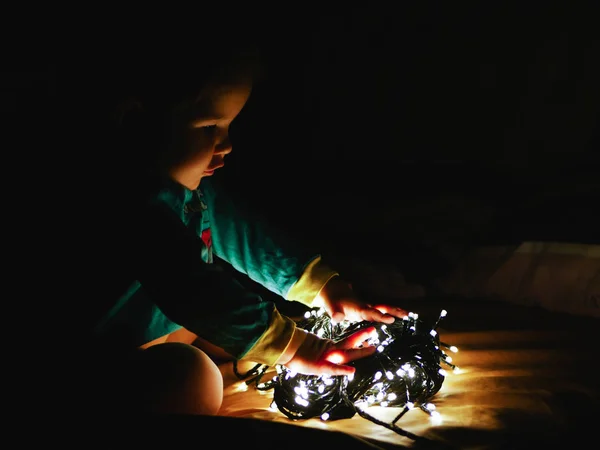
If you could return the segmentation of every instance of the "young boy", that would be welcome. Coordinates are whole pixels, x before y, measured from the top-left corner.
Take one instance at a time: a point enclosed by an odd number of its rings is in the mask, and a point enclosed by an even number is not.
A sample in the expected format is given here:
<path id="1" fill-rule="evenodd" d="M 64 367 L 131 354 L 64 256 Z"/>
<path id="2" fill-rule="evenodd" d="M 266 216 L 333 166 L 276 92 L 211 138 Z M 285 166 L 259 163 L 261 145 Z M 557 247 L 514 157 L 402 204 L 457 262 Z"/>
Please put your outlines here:
<path id="1" fill-rule="evenodd" d="M 373 307 L 360 301 L 346 282 L 316 254 L 291 241 L 231 201 L 211 180 L 215 171 L 223 167 L 232 148 L 228 130 L 250 97 L 256 71 L 252 52 L 229 50 L 221 52 L 199 50 L 201 70 L 176 70 L 155 56 L 135 71 L 128 71 L 135 83 L 123 86 L 128 101 L 121 102 L 115 117 L 121 129 L 121 178 L 116 172 L 113 182 L 126 179 L 103 231 L 111 244 L 103 249 L 114 261 L 105 271 L 106 285 L 114 288 L 95 309 L 92 338 L 97 357 L 94 371 L 99 380 L 96 402 L 125 411 L 216 415 L 222 403 L 222 379 L 218 368 L 209 356 L 193 344 L 199 337 L 234 358 L 271 365 L 282 364 L 301 373 L 342 375 L 354 373 L 352 367 L 343 364 L 373 354 L 375 347 L 361 345 L 369 336 L 370 330 L 362 331 L 337 344 L 296 328 L 294 321 L 280 314 L 274 304 L 249 291 L 213 262 L 218 258 L 285 299 L 311 305 L 322 304 L 333 318 L 390 322 L 407 313 L 394 306 Z M 194 89 L 185 92 L 186 78 Z M 168 84 L 164 90 L 158 89 L 161 82 Z"/>

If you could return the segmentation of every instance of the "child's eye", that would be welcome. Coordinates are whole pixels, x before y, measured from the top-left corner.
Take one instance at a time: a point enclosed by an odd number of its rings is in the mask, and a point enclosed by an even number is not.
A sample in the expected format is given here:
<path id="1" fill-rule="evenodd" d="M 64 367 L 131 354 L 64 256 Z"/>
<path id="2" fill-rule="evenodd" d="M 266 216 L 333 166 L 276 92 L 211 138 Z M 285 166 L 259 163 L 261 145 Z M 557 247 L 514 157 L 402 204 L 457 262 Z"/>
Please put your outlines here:
<path id="1" fill-rule="evenodd" d="M 211 125 L 207 125 L 202 128 L 207 132 L 211 133 L 213 132 L 217 129 L 217 125 L 213 125 L 215 124 Z"/>

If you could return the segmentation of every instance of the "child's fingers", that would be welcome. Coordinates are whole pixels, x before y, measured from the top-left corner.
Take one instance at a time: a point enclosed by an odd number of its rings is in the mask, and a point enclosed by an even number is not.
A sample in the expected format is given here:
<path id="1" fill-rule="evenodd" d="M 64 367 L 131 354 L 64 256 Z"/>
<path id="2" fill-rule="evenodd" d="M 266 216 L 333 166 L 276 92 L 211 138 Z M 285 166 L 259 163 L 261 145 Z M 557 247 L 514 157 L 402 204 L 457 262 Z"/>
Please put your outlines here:
<path id="1" fill-rule="evenodd" d="M 372 355 L 376 350 L 376 346 L 367 346 L 369 347 L 347 349 L 339 350 L 332 350 L 326 355 L 324 359 L 329 362 L 340 365 L 362 358 Z"/>
<path id="2" fill-rule="evenodd" d="M 336 348 L 343 349 L 352 349 L 357 347 L 370 338 L 377 337 L 377 332 L 375 327 L 371 326 L 358 331 L 352 334 L 336 344 Z"/>
<path id="3" fill-rule="evenodd" d="M 385 314 L 393 316 L 399 318 L 403 318 L 407 316 L 408 312 L 405 310 L 401 308 L 395 306 L 385 305 L 375 305 L 374 308 Z"/>
<path id="4" fill-rule="evenodd" d="M 341 350 L 335 350 L 328 353 L 321 362 L 320 365 L 319 370 L 321 374 L 334 375 L 350 375 L 356 371 L 353 367 L 344 365 L 344 363 L 348 362 L 347 356 L 345 355 L 345 351 Z"/>
<path id="5" fill-rule="evenodd" d="M 321 366 L 319 371 L 319 375 L 328 375 L 333 376 L 346 375 L 351 375 L 355 373 L 355 368 L 350 366 L 342 365 L 327 361 L 324 361 Z"/>
<path id="6" fill-rule="evenodd" d="M 385 313 L 378 309 L 371 307 L 367 309 L 362 310 L 361 315 L 363 320 L 375 322 L 380 322 L 388 324 L 392 324 L 395 320 L 394 316 Z"/>
<path id="7" fill-rule="evenodd" d="M 344 350 L 345 362 L 346 363 L 359 359 L 370 356 L 376 352 L 376 346 L 369 346 L 367 347 Z"/>

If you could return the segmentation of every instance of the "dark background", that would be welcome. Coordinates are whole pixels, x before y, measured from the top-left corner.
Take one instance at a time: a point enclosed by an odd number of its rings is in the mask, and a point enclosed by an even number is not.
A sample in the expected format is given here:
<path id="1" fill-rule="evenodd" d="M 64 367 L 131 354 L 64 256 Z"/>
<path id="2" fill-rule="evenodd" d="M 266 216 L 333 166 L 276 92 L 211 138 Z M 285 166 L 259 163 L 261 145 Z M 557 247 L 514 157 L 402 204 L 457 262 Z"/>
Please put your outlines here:
<path id="1" fill-rule="evenodd" d="M 516 243 L 529 240 L 600 243 L 598 208 L 600 196 L 600 45 L 597 28 L 598 10 L 589 2 L 480 2 L 467 5 L 433 3 L 410 5 L 402 3 L 380 8 L 354 6 L 328 10 L 247 8 L 240 13 L 229 7 L 215 15 L 190 12 L 200 28 L 205 19 L 223 22 L 222 40 L 242 21 L 250 34 L 260 37 L 266 73 L 231 131 L 235 150 L 227 159 L 227 167 L 216 175 L 239 198 L 297 237 L 314 243 L 342 264 L 350 258 L 395 265 L 419 282 L 445 272 L 467 251 L 475 245 Z M 28 39 L 11 35 L 20 61 L 3 69 L 3 112 L 21 112 L 45 119 L 26 129 L 26 145 L 34 134 L 43 137 L 36 164 L 56 179 L 61 177 L 45 169 L 44 155 L 67 170 L 66 183 L 74 173 L 83 174 L 82 186 L 91 179 L 99 186 L 110 184 L 99 170 L 91 176 L 102 149 L 95 145 L 94 100 L 102 96 L 102 77 L 85 74 L 85 64 L 100 54 L 110 66 L 109 46 L 103 47 L 115 32 L 111 20 L 123 16 L 122 11 L 110 10 L 77 19 L 76 31 L 51 21 L 55 34 L 43 33 Z M 129 26 L 144 25 L 144 32 L 167 36 L 179 22 L 130 16 Z M 45 139 L 58 131 L 58 150 L 48 151 Z M 65 206 L 90 203 L 84 197 L 63 202 Z M 55 127 L 42 134 L 41 127 L 49 122 Z M 37 47 L 35 59 L 27 51 Z M 73 195 L 85 196 L 83 188 Z"/>
<path id="2" fill-rule="evenodd" d="M 347 257 L 394 264 L 420 282 L 448 270 L 464 252 L 476 245 L 516 243 L 527 240 L 599 243 L 600 167 L 599 131 L 600 93 L 600 46 L 594 21 L 598 14 L 592 7 L 543 4 L 527 5 L 487 4 L 475 6 L 393 6 L 388 9 L 352 8 L 314 15 L 299 13 L 298 23 L 272 20 L 266 32 L 264 54 L 268 69 L 266 80 L 256 90 L 233 130 L 234 151 L 228 158 L 228 167 L 217 176 L 272 220 L 303 238 L 310 238 L 344 262 Z"/>
<path id="3" fill-rule="evenodd" d="M 227 167 L 217 175 L 236 196 L 297 237 L 318 245 L 342 272 L 379 264 L 391 265 L 409 281 L 425 284 L 447 272 L 475 245 L 514 244 L 527 240 L 600 243 L 600 125 L 600 42 L 598 38 L 598 12 L 591 2 L 556 2 L 471 2 L 467 7 L 454 2 L 415 5 L 402 2 L 326 11 L 273 7 L 247 15 L 247 22 L 262 38 L 267 77 L 258 87 L 233 129 L 234 151 L 227 159 Z M 105 262 L 96 258 L 94 242 L 102 242 L 102 226 L 94 226 L 103 212 L 99 204 L 103 188 L 110 190 L 111 179 L 97 165 L 102 153 L 94 109 L 102 87 L 102 76 L 90 77 L 83 66 L 114 32 L 110 18 L 120 17 L 123 11 L 108 8 L 47 13 L 30 4 L 22 25 L 7 11 L 0 72 L 0 106 L 4 128 L 4 224 L 25 237 L 5 231 L 10 268 L 25 268 L 12 302 L 25 310 L 10 314 L 22 340 L 25 321 L 37 346 L 62 330 L 69 334 L 87 305 L 81 296 L 102 291 L 94 282 L 105 273 Z M 177 23 L 134 16 L 131 21 L 166 35 Z M 52 360 L 43 367 L 59 368 L 57 351 L 70 346 L 41 346 L 52 349 Z M 465 326 L 487 327 L 489 320 L 472 321 L 453 315 Z M 61 321 L 50 321 L 37 305 L 49 307 Z M 74 294 L 73 308 L 59 307 L 68 294 Z M 51 391 L 63 396 L 60 385 L 71 377 L 61 377 Z M 227 15 L 214 18 L 223 22 L 223 36 L 231 25 Z M 180 11 L 194 18 L 204 13 L 202 4 L 197 11 Z M 38 329 L 30 322 L 33 318 L 45 323 Z M 26 118 L 15 128 L 12 119 Z M 60 282 L 55 295 L 47 292 Z M 41 406 L 52 408 L 58 403 L 48 402 Z"/>

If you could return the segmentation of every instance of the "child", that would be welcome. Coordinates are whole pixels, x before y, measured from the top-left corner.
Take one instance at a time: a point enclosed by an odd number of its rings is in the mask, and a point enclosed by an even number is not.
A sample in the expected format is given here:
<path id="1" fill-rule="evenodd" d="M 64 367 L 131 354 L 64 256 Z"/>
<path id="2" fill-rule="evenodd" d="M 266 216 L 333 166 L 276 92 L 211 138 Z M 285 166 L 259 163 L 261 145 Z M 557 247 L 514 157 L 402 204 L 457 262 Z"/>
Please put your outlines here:
<path id="1" fill-rule="evenodd" d="M 129 76 L 133 83 L 122 83 L 123 99 L 114 117 L 119 125 L 119 168 L 110 179 L 119 189 L 103 232 L 110 244 L 103 249 L 114 261 L 106 271 L 104 288 L 111 287 L 113 292 L 103 291 L 104 302 L 95 305 L 92 337 L 96 350 L 94 373 L 100 380 L 96 402 L 121 411 L 216 415 L 222 403 L 222 377 L 212 358 L 193 344 L 199 337 L 234 358 L 271 365 L 282 364 L 301 373 L 340 375 L 353 374 L 353 367 L 344 364 L 372 354 L 376 348 L 363 345 L 371 330 L 362 331 L 337 344 L 298 329 L 291 319 L 280 314 L 275 305 L 243 287 L 215 262 L 224 262 L 285 299 L 324 307 L 335 320 L 365 320 L 389 323 L 407 313 L 393 306 L 373 307 L 358 300 L 349 284 L 316 253 L 292 242 L 229 199 L 210 178 L 224 165 L 232 147 L 228 130 L 248 100 L 257 73 L 254 52 L 230 48 L 219 53 L 211 49 L 198 49 L 199 71 L 189 68 L 183 71 L 154 55 L 135 69 L 119 69 L 118 77 L 122 80 Z"/>

